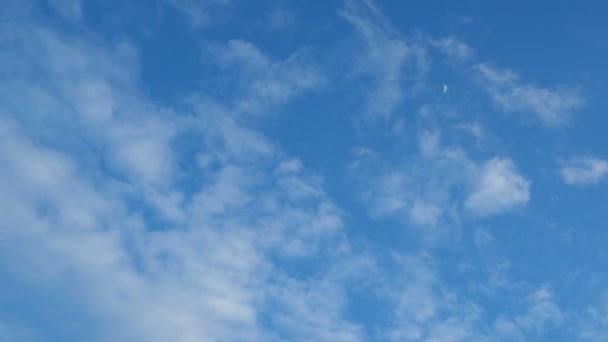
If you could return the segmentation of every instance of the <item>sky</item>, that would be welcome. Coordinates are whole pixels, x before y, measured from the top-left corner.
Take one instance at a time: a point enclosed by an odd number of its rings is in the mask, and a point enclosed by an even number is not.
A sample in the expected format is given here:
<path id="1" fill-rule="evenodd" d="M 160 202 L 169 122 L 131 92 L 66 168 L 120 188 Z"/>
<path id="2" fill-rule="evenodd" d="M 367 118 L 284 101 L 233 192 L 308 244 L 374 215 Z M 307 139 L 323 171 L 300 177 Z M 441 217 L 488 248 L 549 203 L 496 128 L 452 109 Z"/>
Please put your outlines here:
<path id="1" fill-rule="evenodd" d="M 608 337 L 608 221 L 607 66 L 608 2 L 510 1 L 267 0 L 0 0 L 0 341 L 602 341 Z"/>

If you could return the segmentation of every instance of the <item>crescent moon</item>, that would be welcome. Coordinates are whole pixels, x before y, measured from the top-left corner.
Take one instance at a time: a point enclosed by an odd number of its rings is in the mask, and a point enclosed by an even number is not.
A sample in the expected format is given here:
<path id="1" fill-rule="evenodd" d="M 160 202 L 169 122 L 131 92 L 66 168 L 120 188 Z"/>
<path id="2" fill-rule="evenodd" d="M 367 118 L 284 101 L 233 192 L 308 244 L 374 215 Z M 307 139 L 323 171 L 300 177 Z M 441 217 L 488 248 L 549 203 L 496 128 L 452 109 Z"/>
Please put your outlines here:
<path id="1" fill-rule="evenodd" d="M 448 87 L 447 86 L 446 84 L 443 84 L 443 91 L 444 93 L 447 92 Z"/>

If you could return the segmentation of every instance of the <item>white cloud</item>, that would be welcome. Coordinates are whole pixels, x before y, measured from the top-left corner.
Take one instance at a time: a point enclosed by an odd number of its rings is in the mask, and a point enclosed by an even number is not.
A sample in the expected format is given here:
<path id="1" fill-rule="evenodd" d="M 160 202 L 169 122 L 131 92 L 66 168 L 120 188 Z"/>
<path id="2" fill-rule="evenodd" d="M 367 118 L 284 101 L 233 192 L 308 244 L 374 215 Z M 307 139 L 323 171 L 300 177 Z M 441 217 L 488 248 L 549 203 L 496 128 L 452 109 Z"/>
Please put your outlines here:
<path id="1" fill-rule="evenodd" d="M 578 319 L 579 331 L 579 336 L 581 340 L 590 341 L 599 341 L 608 335 L 608 293 L 604 290 L 598 297 L 595 303 L 585 309 L 584 313 L 580 314 Z"/>
<path id="2" fill-rule="evenodd" d="M 265 55 L 252 44 L 241 40 L 232 40 L 225 44 L 209 44 L 205 51 L 204 58 L 213 60 L 222 67 L 234 72 L 233 77 L 226 80 L 233 85 L 232 94 L 228 94 L 237 99 L 230 110 L 235 113 L 245 113 L 259 115 L 263 115 L 273 106 L 282 104 L 300 92 L 313 89 L 323 83 L 323 77 L 315 65 L 311 63 L 305 51 L 295 52 L 284 60 L 274 60 Z M 238 79 L 233 78 L 238 75 Z"/>
<path id="3" fill-rule="evenodd" d="M 451 37 L 447 37 L 442 39 L 430 41 L 430 45 L 434 46 L 436 48 L 445 55 L 448 62 L 454 64 L 460 64 L 468 62 L 474 55 L 474 51 L 471 47 L 455 38 Z"/>
<path id="4" fill-rule="evenodd" d="M 608 162 L 604 160 L 595 158 L 588 158 L 580 157 L 569 160 L 561 169 L 561 175 L 564 181 L 565 182 L 570 185 L 585 185 L 598 183 L 608 175 Z"/>
<path id="5" fill-rule="evenodd" d="M 429 204 L 424 203 L 420 201 L 415 201 L 411 209 L 410 213 L 410 217 L 413 223 L 420 225 L 428 225 L 433 226 L 437 224 L 440 216 L 441 216 L 441 209 L 435 205 Z"/>
<path id="6" fill-rule="evenodd" d="M 510 318 L 504 315 L 500 315 L 496 320 L 494 324 L 494 329 L 499 336 L 513 340 L 525 340 L 525 336 L 529 336 L 533 335 L 540 336 L 548 329 L 558 326 L 564 319 L 564 314 L 557 304 L 554 300 L 552 291 L 545 287 L 542 287 L 532 292 L 525 298 L 525 312 Z"/>
<path id="7" fill-rule="evenodd" d="M 262 340 L 300 339 L 360 341 L 361 328 L 344 317 L 346 288 L 350 274 L 319 268 L 299 278 L 288 272 L 284 264 L 293 259 L 308 263 L 319 258 L 330 264 L 349 258 L 348 241 L 344 241 L 342 213 L 323 191 L 321 181 L 260 133 L 242 124 L 230 109 L 246 107 L 252 111 L 283 102 L 309 86 L 310 78 L 299 71 L 302 64 L 294 59 L 283 62 L 272 62 L 249 43 L 233 43 L 228 49 L 241 65 L 243 78 L 257 82 L 269 81 L 274 91 L 249 89 L 226 106 L 199 95 L 181 109 L 189 115 L 177 115 L 172 108 L 160 108 L 140 94 L 136 87 L 137 54 L 128 45 L 100 46 L 70 35 L 60 36 L 46 28 L 21 26 L 9 49 L 1 49 L 0 56 L 11 77 L 2 74 L 0 136 L 0 191 L 0 205 L 10 212 L 0 218 L 0 267 L 20 288 L 3 292 L 2 299 L 19 301 L 34 295 L 44 299 L 37 310 L 50 325 L 31 325 L 31 313 L 22 313 L 17 324 L 0 324 L 0 336 L 20 336 L 22 330 L 42 335 L 54 333 L 57 339 L 73 338 L 88 339 L 93 330 L 101 340 Z M 50 316 L 44 306 L 61 300 L 61 314 Z M 186 138 L 196 141 L 192 151 L 180 149 L 179 141 Z M 62 330 L 48 331 L 49 326 L 63 324 L 67 319 L 74 323 Z M 42 60 L 22 58 L 29 55 L 48 56 Z M 12 313 L 0 308 L 0 321 Z"/>
<path id="8" fill-rule="evenodd" d="M 394 303 L 393 324 L 384 337 L 392 341 L 466 341 L 470 340 L 485 341 L 486 337 L 479 330 L 476 326 L 480 320 L 480 310 L 476 305 L 461 298 L 444 287 L 440 278 L 433 258 L 424 252 L 418 255 L 408 256 L 401 255 L 397 256 L 399 271 L 397 275 L 389 280 L 392 284 L 388 293 L 388 298 Z"/>
<path id="9" fill-rule="evenodd" d="M 11 39 L 0 41 L 0 204 L 0 270 L 7 281 L 0 282 L 0 309 L 0 339 L 15 340 L 75 339 L 167 341 L 235 340 L 268 341 L 300 340 L 323 341 L 363 341 L 374 335 L 380 340 L 487 341 L 485 310 L 466 297 L 465 288 L 442 277 L 442 268 L 451 266 L 449 259 L 436 259 L 428 253 L 395 255 L 389 263 L 375 261 L 395 252 L 390 248 L 373 250 L 351 233 L 342 211 L 324 190 L 323 180 L 249 123 L 325 80 L 305 51 L 283 59 L 275 59 L 250 43 L 239 40 L 209 45 L 209 55 L 224 68 L 230 94 L 216 98 L 200 92 L 175 108 L 158 106 L 139 89 L 137 51 L 127 43 L 106 44 L 84 31 L 57 32 L 25 22 L 12 24 Z M 457 145 L 446 145 L 439 131 L 421 131 L 416 153 L 400 149 L 397 161 L 363 148 L 352 165 L 373 218 L 402 215 L 410 223 L 431 228 L 456 225 L 466 191 L 472 184 L 474 191 L 464 203 L 486 216 L 527 202 L 529 182 L 516 173 L 510 160 L 495 158 L 481 165 Z M 368 115 L 390 115 L 401 99 L 402 68 L 412 59 L 424 65 L 424 52 L 399 40 L 370 1 L 348 2 L 343 14 L 364 38 L 371 67 L 366 72 L 376 78 L 378 89 L 369 100 Z M 542 288 L 525 299 L 529 310 L 497 323 L 501 331 L 541 332 L 564 319 L 550 291 Z M 369 299 L 382 312 L 376 326 L 354 315 Z M 494 265 L 489 286 L 508 287 L 510 279 L 504 275 L 510 263 Z M 482 199 L 501 197 L 496 206 L 479 208 Z M 207 12 L 195 13 L 193 20 L 205 25 Z M 491 237 L 478 233 L 475 242 L 485 245 Z M 208 3 L 183 2 L 184 10 Z M 395 54 L 384 66 L 381 60 L 384 53 Z"/>
<path id="10" fill-rule="evenodd" d="M 469 159 L 464 151 L 456 147 L 446 147 L 441 145 L 440 136 L 438 132 L 423 131 L 420 135 L 419 144 L 420 155 L 413 154 L 410 158 L 394 161 L 385 159 L 379 154 L 369 154 L 360 155 L 351 166 L 351 172 L 361 187 L 362 198 L 367 205 L 373 217 L 392 217 L 405 218 L 413 224 L 430 227 L 441 226 L 456 207 L 457 199 L 452 194 L 468 182 L 468 178 L 474 167 L 474 163 Z"/>
<path id="11" fill-rule="evenodd" d="M 527 203 L 529 199 L 529 192 L 530 182 L 518 174 L 511 160 L 498 158 L 493 158 L 485 163 L 478 172 L 477 182 L 473 185 L 473 190 L 467 198 L 465 202 L 466 209 L 475 215 L 482 216 L 499 213 Z"/>
<path id="12" fill-rule="evenodd" d="M 372 217 L 391 217 L 404 218 L 416 225 L 439 228 L 443 226 L 451 226 L 459 220 L 463 203 L 464 209 L 475 216 L 486 216 L 500 213 L 528 203 L 530 182 L 518 174 L 511 160 L 504 158 L 494 158 L 484 162 L 472 160 L 464 150 L 457 146 L 442 145 L 440 131 L 421 131 L 418 142 L 419 154 L 412 154 L 407 158 L 392 160 L 385 159 L 379 154 L 360 154 L 351 165 L 350 169 L 361 189 L 361 197 L 368 207 Z M 443 231 L 428 230 L 432 236 Z"/>
<path id="13" fill-rule="evenodd" d="M 580 110 L 584 104 L 584 100 L 576 88 L 558 86 L 551 89 L 541 87 L 523 82 L 518 75 L 509 70 L 496 69 L 486 64 L 478 64 L 474 68 L 479 77 L 482 86 L 490 95 L 497 106 L 505 112 L 521 112 L 534 114 L 541 123 L 552 128 L 565 124 L 571 116 Z"/>
<path id="14" fill-rule="evenodd" d="M 514 320 L 523 328 L 529 330 L 533 330 L 537 332 L 541 332 L 549 326 L 558 324 L 563 320 L 563 315 L 560 309 L 553 299 L 552 291 L 545 287 L 542 287 L 529 295 L 527 299 L 529 303 L 529 310 L 525 315 L 518 317 Z"/>
<path id="15" fill-rule="evenodd" d="M 285 311 L 276 317 L 276 322 L 294 332 L 299 339 L 311 341 L 339 341 L 343 342 L 356 341 L 363 341 L 361 327 L 351 323 L 345 322 L 339 316 L 345 305 L 347 299 L 344 295 L 344 292 L 329 279 L 322 279 L 312 282 L 304 282 L 285 279 L 279 284 L 268 289 L 273 300 L 284 306 Z"/>
<path id="16" fill-rule="evenodd" d="M 488 134 L 486 130 L 483 125 L 482 125 L 478 122 L 474 121 L 476 122 L 465 122 L 454 125 L 454 127 L 461 130 L 469 133 L 477 139 L 477 140 L 482 141 L 486 139 Z"/>
<path id="17" fill-rule="evenodd" d="M 388 119 L 392 115 L 395 108 L 404 99 L 404 91 L 403 86 L 406 82 L 405 75 L 408 66 L 413 66 L 412 80 L 423 76 L 427 69 L 426 50 L 421 46 L 408 43 L 398 35 L 388 22 L 381 12 L 371 0 L 347 0 L 343 9 L 340 13 L 353 27 L 363 40 L 364 46 L 356 54 L 364 53 L 355 66 L 355 72 L 373 79 L 374 85 L 368 88 L 367 101 L 364 114 L 371 118 L 379 118 Z"/>

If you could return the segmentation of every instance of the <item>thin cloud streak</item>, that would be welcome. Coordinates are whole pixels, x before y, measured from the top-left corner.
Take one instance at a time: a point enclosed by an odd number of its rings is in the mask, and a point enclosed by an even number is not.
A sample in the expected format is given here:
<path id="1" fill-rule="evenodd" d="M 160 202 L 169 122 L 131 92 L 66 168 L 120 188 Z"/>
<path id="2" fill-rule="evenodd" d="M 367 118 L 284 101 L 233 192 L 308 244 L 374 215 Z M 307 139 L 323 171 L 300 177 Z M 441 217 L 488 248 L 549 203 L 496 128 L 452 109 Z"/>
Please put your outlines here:
<path id="1" fill-rule="evenodd" d="M 548 127 L 557 127 L 565 125 L 571 118 L 575 114 L 581 110 L 585 103 L 584 99 L 577 88 L 573 87 L 558 86 L 551 88 L 544 88 L 522 81 L 520 76 L 508 69 L 499 69 L 483 63 L 474 66 L 473 69 L 477 74 L 484 90 L 488 92 L 497 107 L 506 112 L 515 112 L 535 115 L 542 124 Z"/>

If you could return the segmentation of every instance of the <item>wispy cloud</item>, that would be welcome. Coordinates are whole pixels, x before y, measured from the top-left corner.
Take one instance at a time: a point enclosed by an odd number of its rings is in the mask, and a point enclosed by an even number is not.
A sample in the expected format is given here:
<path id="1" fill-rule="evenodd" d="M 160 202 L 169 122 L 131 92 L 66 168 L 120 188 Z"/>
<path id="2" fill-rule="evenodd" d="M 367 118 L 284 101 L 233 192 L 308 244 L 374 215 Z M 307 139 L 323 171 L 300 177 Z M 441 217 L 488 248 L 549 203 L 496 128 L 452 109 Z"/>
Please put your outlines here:
<path id="1" fill-rule="evenodd" d="M 394 279 L 390 279 L 393 283 L 389 295 L 394 303 L 394 309 L 393 326 L 387 332 L 388 339 L 392 341 L 454 341 L 475 340 L 480 341 L 487 340 L 479 326 L 481 315 L 480 308 L 473 303 L 461 298 L 443 285 L 438 273 L 435 260 L 426 253 L 421 253 L 417 255 L 400 255 L 396 256 L 400 271 Z"/>
<path id="2" fill-rule="evenodd" d="M 579 315 L 578 324 L 580 327 L 579 336 L 582 340 L 589 341 L 598 341 L 605 337 L 608 330 L 608 294 L 604 291 L 599 294 L 595 303 L 586 308 L 585 312 Z"/>
<path id="3" fill-rule="evenodd" d="M 283 104 L 294 95 L 306 90 L 314 89 L 323 83 L 324 78 L 318 69 L 310 60 L 304 50 L 294 53 L 285 60 L 274 60 L 265 55 L 252 44 L 241 40 L 233 40 L 223 44 L 210 44 L 206 49 L 204 59 L 211 59 L 227 70 L 235 72 L 232 78 L 228 77 L 224 81 L 232 84 L 231 94 L 227 94 L 228 99 L 237 100 L 230 109 L 236 113 L 242 113 L 262 115 L 273 106 Z M 238 74 L 238 79 L 233 77 Z"/>
<path id="4" fill-rule="evenodd" d="M 192 27 L 196 28 L 205 27 L 211 23 L 213 16 L 213 11 L 216 7 L 227 6 L 233 1 L 231 0 L 165 0 L 167 4 L 182 12 L 189 22 Z"/>
<path id="5" fill-rule="evenodd" d="M 553 298 L 553 294 L 551 290 L 545 287 L 542 287 L 530 293 L 526 298 L 525 303 L 526 307 L 525 312 L 510 318 L 504 315 L 499 316 L 494 324 L 494 328 L 497 334 L 505 338 L 515 339 L 519 340 L 524 339 L 524 336 L 530 336 L 530 332 L 536 335 L 542 335 L 543 332 L 560 324 L 564 319 L 564 314 Z"/>
<path id="6" fill-rule="evenodd" d="M 571 116 L 580 110 L 585 102 L 578 89 L 573 87 L 558 86 L 551 88 L 544 88 L 522 81 L 519 75 L 508 69 L 498 69 L 486 64 L 479 64 L 474 67 L 482 86 L 490 95 L 497 107 L 506 112 L 516 112 L 535 115 L 544 126 L 556 127 L 567 123 Z"/>
<path id="7" fill-rule="evenodd" d="M 601 159 L 585 157 L 581 157 L 577 158 L 574 158 L 565 163 L 560 170 L 562 178 L 566 184 L 573 185 L 581 185 L 596 184 L 605 178 L 608 174 L 608 162 Z"/>
<path id="8" fill-rule="evenodd" d="M 307 161 L 324 159 L 334 147 L 320 143 L 306 154 L 276 136 L 286 135 L 276 108 L 293 108 L 297 115 L 309 113 L 292 100 L 304 95 L 316 96 L 339 81 L 317 61 L 324 59 L 314 47 L 297 49 L 291 55 L 245 39 L 220 40 L 225 35 L 214 31 L 202 45 L 201 61 L 212 76 L 182 100 L 160 104 L 147 92 L 139 73 L 147 73 L 135 34 L 97 32 L 87 21 L 88 2 L 62 0 L 39 1 L 0 1 L 0 264 L 0 340 L 138 340 L 365 341 L 369 340 L 478 341 L 536 338 L 567 321 L 568 313 L 559 304 L 557 290 L 520 281 L 518 261 L 492 252 L 508 250 L 503 232 L 514 233 L 487 218 L 528 204 L 532 182 L 516 166 L 516 162 L 487 148 L 473 150 L 466 143 L 489 138 L 491 126 L 475 119 L 434 117 L 433 104 L 421 104 L 420 116 L 396 117 L 395 112 L 429 67 L 426 52 L 434 47 L 444 53 L 450 64 L 471 64 L 472 48 L 452 37 L 434 41 L 403 38 L 371 0 L 346 0 L 339 13 L 356 32 L 357 62 L 341 55 L 356 81 L 367 92 L 357 103 L 368 118 L 387 119 L 394 128 L 391 134 L 369 127 L 371 139 L 356 137 L 343 122 L 338 98 L 314 97 L 314 106 L 335 112 L 336 122 L 316 120 L 307 131 L 329 123 L 337 145 L 345 151 L 361 145 L 349 163 L 346 180 L 340 180 L 344 159 L 332 160 L 314 170 Z M 537 88 L 511 73 L 477 65 L 481 80 L 507 104 L 497 104 L 505 110 L 537 112 L 569 104 L 563 91 Z M 215 10 L 233 3 L 229 0 L 159 0 L 157 10 L 173 6 L 197 27 L 209 27 Z M 561 173 L 568 185 L 600 182 L 608 172 L 608 161 L 577 157 L 564 164 Z M 599 339 L 608 327 L 604 305 L 586 311 L 583 337 Z M 288 13 L 262 11 L 259 18 L 268 18 L 276 28 L 292 24 Z M 37 21 L 43 9 L 53 9 L 52 20 Z M 16 14 L 3 12 L 8 2 L 14 4 Z M 351 188 L 362 202 L 350 203 Z M 312 133 L 303 140 L 320 138 Z M 405 230 L 416 225 L 416 234 Z M 200 29 L 184 33 L 200 35 Z"/>
<path id="9" fill-rule="evenodd" d="M 453 37 L 444 38 L 430 41 L 430 45 L 436 48 L 445 55 L 448 62 L 456 65 L 460 65 L 469 61 L 474 55 L 474 50 L 470 46 L 463 42 Z"/>
<path id="10" fill-rule="evenodd" d="M 558 324 L 563 320 L 563 315 L 560 309 L 553 299 L 553 294 L 551 290 L 545 287 L 543 287 L 530 294 L 527 299 L 530 308 L 526 314 L 516 318 L 518 324 L 525 329 L 530 329 L 537 332 L 541 332 L 548 327 Z"/>
<path id="11" fill-rule="evenodd" d="M 434 226 L 442 222 L 444 217 L 454 206 L 453 199 L 450 193 L 466 182 L 472 164 L 463 151 L 457 148 L 441 146 L 440 135 L 436 132 L 423 131 L 419 140 L 420 154 L 404 160 L 386 160 L 384 156 L 376 154 L 367 154 L 358 156 L 351 166 L 351 171 L 361 185 L 363 199 L 367 204 L 372 216 L 379 217 L 405 217 L 409 221 L 415 224 L 427 226 Z M 458 173 L 453 170 L 464 170 Z"/>
<path id="12" fill-rule="evenodd" d="M 422 46 L 407 42 L 394 30 L 373 1 L 369 0 L 347 0 L 343 9 L 340 13 L 353 27 L 363 40 L 363 54 L 359 59 L 355 67 L 356 72 L 371 78 L 373 82 L 373 86 L 366 88 L 366 105 L 364 114 L 371 118 L 389 118 L 404 97 L 405 90 L 403 86 L 407 77 L 414 79 L 424 74 L 427 68 L 426 51 Z M 405 75 L 410 71 L 413 75 Z M 410 70 L 409 66 L 413 66 Z"/>

